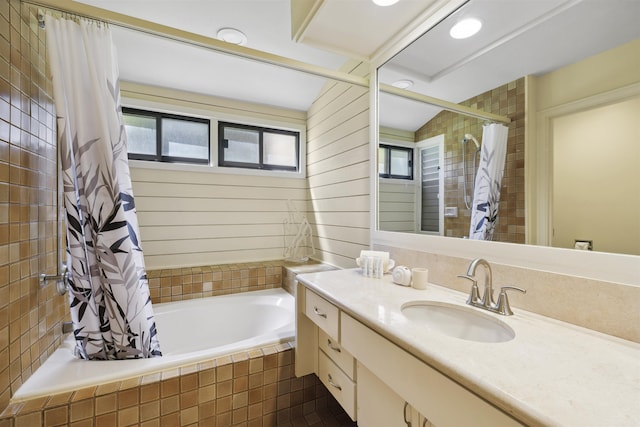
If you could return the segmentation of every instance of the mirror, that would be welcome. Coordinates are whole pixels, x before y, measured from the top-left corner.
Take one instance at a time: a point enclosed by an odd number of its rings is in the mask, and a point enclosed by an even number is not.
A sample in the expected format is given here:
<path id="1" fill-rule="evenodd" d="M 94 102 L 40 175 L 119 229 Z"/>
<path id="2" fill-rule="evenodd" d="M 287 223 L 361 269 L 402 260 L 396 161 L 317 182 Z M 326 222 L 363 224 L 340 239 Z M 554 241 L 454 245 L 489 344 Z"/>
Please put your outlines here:
<path id="1" fill-rule="evenodd" d="M 497 1 L 471 0 L 377 69 L 380 86 L 410 84 L 404 89 L 510 118 L 508 144 L 494 241 L 585 249 L 594 251 L 640 255 L 640 147 L 635 131 L 640 111 L 640 28 L 634 21 L 640 14 L 640 3 L 616 0 L 612 2 L 578 1 Z M 485 121 L 380 90 L 378 96 L 380 159 L 391 159 L 378 168 L 387 175 L 378 178 L 378 230 L 430 234 L 459 238 L 469 237 L 474 180 L 480 161 L 470 135 L 481 145 Z M 448 33 L 452 26 L 466 18 L 478 18 L 483 25 L 479 33 L 467 39 L 452 39 Z M 401 175 L 388 174 L 393 167 L 393 147 L 399 147 L 395 169 L 402 170 L 403 148 L 413 148 L 413 180 Z"/>

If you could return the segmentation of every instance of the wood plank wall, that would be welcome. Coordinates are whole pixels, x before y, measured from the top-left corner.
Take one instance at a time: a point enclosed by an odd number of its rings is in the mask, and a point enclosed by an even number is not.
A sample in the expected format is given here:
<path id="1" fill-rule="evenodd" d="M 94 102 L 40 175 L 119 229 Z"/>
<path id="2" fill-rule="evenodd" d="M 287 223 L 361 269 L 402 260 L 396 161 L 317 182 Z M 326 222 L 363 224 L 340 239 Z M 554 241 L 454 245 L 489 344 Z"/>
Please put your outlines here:
<path id="1" fill-rule="evenodd" d="M 300 211 L 306 210 L 308 200 L 307 181 L 302 179 L 160 169 L 151 169 L 131 166 L 131 175 L 147 269 L 169 268 L 282 259 L 284 246 L 283 221 L 288 217 L 287 200 L 292 199 Z M 213 115 L 239 115 L 265 120 L 305 125 L 307 113 L 265 107 L 218 98 L 123 83 L 122 90 L 123 98 L 170 104 L 191 111 L 208 111 Z"/>
<path id="2" fill-rule="evenodd" d="M 346 268 L 355 267 L 355 260 L 361 249 L 368 249 L 370 236 L 369 143 L 369 89 L 331 81 L 325 88 L 308 111 L 307 132 L 307 169 L 309 189 L 308 217 L 315 231 L 316 258 L 333 265 Z M 369 64 L 355 62 L 349 65 L 349 72 L 363 76 L 369 75 Z"/>
<path id="3" fill-rule="evenodd" d="M 379 226 L 381 230 L 403 232 L 416 232 L 417 228 L 416 219 L 416 191 L 417 181 L 406 181 L 380 178 L 379 181 L 379 197 L 378 206 L 379 212 L 378 216 Z M 407 146 L 407 144 L 415 144 L 415 133 L 386 127 L 381 127 L 379 137 L 381 142 L 386 144 Z M 417 177 L 417 172 L 414 167 L 414 176 Z"/>

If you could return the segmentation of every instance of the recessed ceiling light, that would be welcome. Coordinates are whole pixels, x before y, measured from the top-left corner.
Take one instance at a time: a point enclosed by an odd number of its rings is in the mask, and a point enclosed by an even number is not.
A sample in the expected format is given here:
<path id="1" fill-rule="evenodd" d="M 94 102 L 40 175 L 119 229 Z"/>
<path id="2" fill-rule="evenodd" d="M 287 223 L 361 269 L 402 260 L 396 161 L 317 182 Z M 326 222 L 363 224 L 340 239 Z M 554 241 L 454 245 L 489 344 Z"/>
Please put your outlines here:
<path id="1" fill-rule="evenodd" d="M 407 89 L 407 88 L 412 86 L 413 85 L 413 81 L 408 79 L 402 79 L 392 83 L 392 86 L 402 89 Z"/>
<path id="2" fill-rule="evenodd" d="M 474 35 L 481 29 L 482 25 L 481 21 L 477 19 L 473 18 L 468 18 L 460 21 L 453 26 L 450 31 L 450 36 L 455 39 L 464 39 L 470 37 Z"/>
<path id="3" fill-rule="evenodd" d="M 400 0 L 372 0 L 374 4 L 378 5 L 379 6 L 390 6 L 398 2 Z"/>
<path id="4" fill-rule="evenodd" d="M 247 39 L 246 35 L 242 32 L 236 29 L 232 28 L 221 28 L 217 33 L 217 38 L 223 41 L 234 44 L 239 45 L 244 45 L 247 43 Z"/>

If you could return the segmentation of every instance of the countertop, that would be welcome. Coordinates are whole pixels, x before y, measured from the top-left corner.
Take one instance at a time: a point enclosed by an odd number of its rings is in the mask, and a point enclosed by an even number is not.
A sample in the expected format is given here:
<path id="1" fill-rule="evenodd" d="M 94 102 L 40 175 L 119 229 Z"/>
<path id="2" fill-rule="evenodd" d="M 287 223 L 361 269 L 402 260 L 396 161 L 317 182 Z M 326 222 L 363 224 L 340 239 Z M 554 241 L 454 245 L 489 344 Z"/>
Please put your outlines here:
<path id="1" fill-rule="evenodd" d="M 437 301 L 464 305 L 468 295 L 430 283 L 425 291 L 393 284 L 388 274 L 381 279 L 363 277 L 358 268 L 333 271 L 303 274 L 297 277 L 304 285 L 335 304 L 345 312 L 466 388 L 527 425 L 536 426 L 616 426 L 640 426 L 640 344 L 610 336 L 515 308 L 513 316 L 502 316 L 478 309 L 483 313 L 500 319 L 515 331 L 515 339 L 500 343 L 484 343 L 453 338 L 412 322 L 401 313 L 401 306 L 406 302 L 420 300 Z"/>

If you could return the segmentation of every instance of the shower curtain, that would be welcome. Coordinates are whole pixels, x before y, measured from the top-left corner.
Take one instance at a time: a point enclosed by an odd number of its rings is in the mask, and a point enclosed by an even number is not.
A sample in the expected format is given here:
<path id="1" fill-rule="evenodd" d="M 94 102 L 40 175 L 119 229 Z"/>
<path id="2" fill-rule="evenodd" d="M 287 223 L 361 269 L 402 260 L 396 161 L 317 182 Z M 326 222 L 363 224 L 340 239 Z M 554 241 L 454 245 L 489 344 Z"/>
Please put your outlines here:
<path id="1" fill-rule="evenodd" d="M 483 132 L 480 162 L 475 182 L 475 188 L 472 206 L 471 220 L 469 238 L 479 240 L 492 240 L 497 221 L 501 187 L 505 164 L 507 148 L 508 128 L 500 124 L 491 124 L 483 126 Z"/>
<path id="2" fill-rule="evenodd" d="M 86 359 L 114 359 L 145 358 L 161 355 L 146 276 L 129 171 L 124 127 L 122 121 L 116 57 L 109 28 L 102 23 L 62 19 L 47 16 L 45 24 L 48 57 L 53 81 L 53 91 L 57 117 L 57 129 L 67 227 L 67 263 L 70 273 L 69 297 L 78 357 Z"/>

